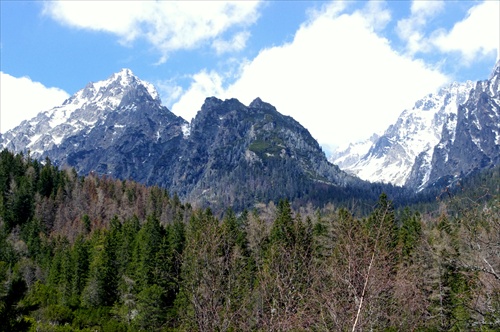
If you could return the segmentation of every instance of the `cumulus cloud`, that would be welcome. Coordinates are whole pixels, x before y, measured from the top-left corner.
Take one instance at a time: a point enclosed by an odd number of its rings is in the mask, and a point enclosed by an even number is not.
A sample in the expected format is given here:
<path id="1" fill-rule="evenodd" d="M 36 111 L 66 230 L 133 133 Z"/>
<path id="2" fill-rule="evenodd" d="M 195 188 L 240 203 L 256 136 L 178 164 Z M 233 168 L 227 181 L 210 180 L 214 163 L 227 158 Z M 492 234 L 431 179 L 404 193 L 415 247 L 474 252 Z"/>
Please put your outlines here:
<path id="1" fill-rule="evenodd" d="M 182 49 L 192 49 L 204 44 L 215 42 L 214 49 L 219 50 L 227 49 L 230 44 L 233 50 L 243 48 L 248 36 L 237 32 L 232 43 L 222 44 L 221 36 L 231 28 L 238 27 L 244 28 L 257 20 L 260 1 L 235 1 L 231 2 L 215 1 L 52 1 L 45 3 L 44 13 L 61 23 L 76 28 L 108 32 L 117 35 L 122 43 L 127 44 L 139 38 L 145 39 L 163 54 L 160 63 L 166 60 L 170 52 Z"/>
<path id="2" fill-rule="evenodd" d="M 339 9 L 337 2 L 315 15 L 297 31 L 292 42 L 284 45 L 263 50 L 252 60 L 244 63 L 237 79 L 230 86 L 224 86 L 223 77 L 217 73 L 204 71 L 195 75 L 192 85 L 171 109 L 188 119 L 195 114 L 186 111 L 199 109 L 206 96 L 213 95 L 223 98 L 235 97 L 247 105 L 257 96 L 274 105 L 280 112 L 293 117 L 310 130 L 313 136 L 325 147 L 341 145 L 370 136 L 375 131 L 383 131 L 406 107 L 411 107 L 413 102 L 447 82 L 448 78 L 438 71 L 427 67 L 424 63 L 399 54 L 391 48 L 389 41 L 376 33 L 372 27 L 373 17 L 363 10 L 348 14 Z"/>
<path id="3" fill-rule="evenodd" d="M 247 31 L 243 31 L 234 35 L 231 40 L 217 39 L 213 41 L 212 47 L 216 50 L 217 54 L 221 54 L 235 51 L 239 51 L 245 48 L 247 41 L 251 34 Z"/>
<path id="4" fill-rule="evenodd" d="M 32 81 L 29 77 L 14 77 L 6 73 L 0 72 L 0 78 L 1 82 L 0 87 L 0 132 L 5 132 L 17 126 L 22 120 L 29 119 L 37 115 L 41 111 L 47 110 L 61 103 L 70 96 L 64 91 L 58 88 L 47 88 L 41 83 Z"/>
<path id="5" fill-rule="evenodd" d="M 406 42 L 406 50 L 411 55 L 421 52 L 426 54 L 437 51 L 445 54 L 454 53 L 460 55 L 460 60 L 457 64 L 467 64 L 479 56 L 488 56 L 494 53 L 499 59 L 500 35 L 500 1 L 483 1 L 470 8 L 465 18 L 454 24 L 450 30 L 441 29 L 428 31 L 428 22 L 436 17 L 445 10 L 445 1 L 427 1 L 413 0 L 411 8 L 411 15 L 407 18 L 398 21 L 396 30 L 400 38 Z"/>
<path id="6" fill-rule="evenodd" d="M 459 52 L 467 63 L 471 61 L 478 56 L 485 56 L 494 53 L 499 60 L 500 56 L 500 2 L 496 1 L 485 1 L 469 9 L 466 17 L 461 21 L 455 24 L 450 31 L 438 31 L 432 39 L 432 43 L 443 52 Z"/>
<path id="7" fill-rule="evenodd" d="M 407 45 L 407 50 L 411 55 L 421 51 L 429 51 L 431 45 L 423 30 L 425 29 L 427 22 L 441 12 L 444 8 L 444 1 L 440 0 L 432 1 L 427 1 L 413 0 L 411 7 L 411 13 L 410 17 L 398 21 L 396 30 L 400 38 L 406 41 Z"/>
<path id="8" fill-rule="evenodd" d="M 226 95 L 222 86 L 223 78 L 221 75 L 214 71 L 207 72 L 205 69 L 193 76 L 191 85 L 180 98 L 172 107 L 172 111 L 178 115 L 189 121 L 193 118 L 201 107 L 206 97 L 215 96 L 221 97 Z"/>

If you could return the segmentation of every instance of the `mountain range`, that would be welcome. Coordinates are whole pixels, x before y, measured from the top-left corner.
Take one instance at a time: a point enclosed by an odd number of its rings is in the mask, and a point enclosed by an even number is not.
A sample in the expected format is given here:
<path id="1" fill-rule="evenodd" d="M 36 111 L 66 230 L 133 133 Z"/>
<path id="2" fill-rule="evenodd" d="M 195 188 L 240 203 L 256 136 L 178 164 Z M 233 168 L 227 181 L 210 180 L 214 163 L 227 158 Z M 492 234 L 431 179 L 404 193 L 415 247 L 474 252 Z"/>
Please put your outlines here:
<path id="1" fill-rule="evenodd" d="M 348 193 L 368 184 L 342 171 L 328 161 L 320 146 L 307 130 L 292 118 L 281 114 L 271 105 L 257 98 L 247 106 L 235 99 L 223 101 L 213 97 L 207 98 L 194 119 L 189 123 L 163 106 L 153 85 L 139 79 L 127 68 L 103 81 L 91 83 L 68 99 L 61 106 L 39 113 L 34 119 L 23 121 L 19 126 L 0 137 L 0 146 L 15 152 L 29 153 L 30 157 L 42 160 L 47 157 L 59 167 L 74 167 L 79 174 L 85 175 L 91 172 L 123 179 L 130 179 L 149 185 L 158 185 L 169 189 L 188 201 L 204 206 L 232 206 L 239 208 L 286 197 L 292 200 L 321 200 L 353 197 Z"/>
<path id="2" fill-rule="evenodd" d="M 329 161 L 319 145 L 306 128 L 292 118 L 279 113 L 274 106 L 257 98 L 247 106 L 235 99 L 221 100 L 214 97 L 207 98 L 191 123 L 176 115 L 163 105 L 153 85 L 136 77 L 130 69 L 124 69 L 105 80 L 89 84 L 69 98 L 61 105 L 41 113 L 0 136 L 0 147 L 15 152 L 21 152 L 42 161 L 46 158 L 59 167 L 73 167 L 81 175 L 94 173 L 166 188 L 195 205 L 216 207 L 229 206 L 239 209 L 286 197 L 291 200 L 320 203 L 350 200 L 356 198 L 375 200 L 382 191 L 389 192 L 395 197 L 405 197 L 409 191 L 394 186 L 406 186 L 414 192 L 438 184 L 446 185 L 455 178 L 499 163 L 500 126 L 499 67 L 498 62 L 490 78 L 479 82 L 454 83 L 417 101 L 411 110 L 405 110 L 396 122 L 380 136 L 374 135 L 366 142 L 350 145 L 348 149 L 335 153 Z"/>
<path id="3" fill-rule="evenodd" d="M 476 171 L 498 165 L 500 161 L 500 99 L 499 95 L 500 61 L 498 61 L 489 79 L 476 82 L 453 83 L 416 101 L 412 110 L 404 110 L 394 124 L 390 125 L 382 135 L 375 135 L 363 142 L 351 144 L 345 149 L 332 154 L 330 161 L 349 173 L 371 182 L 382 182 L 411 188 L 418 191 L 437 185 L 447 185 L 455 179 L 464 177 Z"/>

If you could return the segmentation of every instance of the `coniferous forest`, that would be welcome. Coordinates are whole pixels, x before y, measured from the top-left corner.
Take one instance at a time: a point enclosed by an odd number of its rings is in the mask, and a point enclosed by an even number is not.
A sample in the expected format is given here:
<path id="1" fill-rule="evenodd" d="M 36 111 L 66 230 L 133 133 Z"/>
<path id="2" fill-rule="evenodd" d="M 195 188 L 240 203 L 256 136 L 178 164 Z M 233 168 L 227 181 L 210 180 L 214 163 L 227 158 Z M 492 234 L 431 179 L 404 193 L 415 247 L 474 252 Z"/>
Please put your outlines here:
<path id="1" fill-rule="evenodd" d="M 329 204 L 319 207 L 308 204 L 297 206 L 286 200 L 257 205 L 253 210 L 233 211 L 230 205 L 222 212 L 196 208 L 164 189 L 93 175 L 79 177 L 73 169 L 60 170 L 47 159 L 43 164 L 21 154 L 15 155 L 5 150 L 0 153 L 0 330 L 5 331 L 468 331 L 500 331 L 500 169 L 496 168 L 476 175 L 454 190 L 442 192 L 435 202 L 396 208 L 384 193 L 366 215 L 365 202 L 355 202 L 349 206 Z"/>

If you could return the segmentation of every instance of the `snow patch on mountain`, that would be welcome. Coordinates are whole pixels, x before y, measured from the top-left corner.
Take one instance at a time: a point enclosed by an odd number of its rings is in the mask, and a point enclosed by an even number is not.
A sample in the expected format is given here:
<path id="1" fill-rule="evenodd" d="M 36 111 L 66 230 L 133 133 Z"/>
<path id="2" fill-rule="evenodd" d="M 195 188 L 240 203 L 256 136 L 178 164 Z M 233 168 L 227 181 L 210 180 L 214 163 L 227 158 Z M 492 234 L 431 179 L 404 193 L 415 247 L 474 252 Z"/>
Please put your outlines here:
<path id="1" fill-rule="evenodd" d="M 39 158 L 43 152 L 51 149 L 61 144 L 64 139 L 80 133 L 87 134 L 96 124 L 104 122 L 110 112 L 136 110 L 137 108 L 134 103 L 130 101 L 120 109 L 120 106 L 129 92 L 137 89 L 142 86 L 155 104 L 160 105 L 161 101 L 158 93 L 153 85 L 136 77 L 130 69 L 122 69 L 121 71 L 112 75 L 108 79 L 97 82 L 92 82 L 69 98 L 61 105 L 40 113 L 32 119 L 23 121 L 19 126 L 5 133 L 0 139 L 0 147 L 7 148 L 12 151 L 29 151 L 34 158 Z M 16 137 L 17 132 L 27 133 L 22 137 Z"/>
<path id="2" fill-rule="evenodd" d="M 451 143 L 455 138 L 455 133 L 457 117 L 457 107 L 466 101 L 470 91 L 475 85 L 469 81 L 464 83 L 454 83 L 424 97 L 416 102 L 413 108 L 402 112 L 395 124 L 389 126 L 383 135 L 374 139 L 351 145 L 345 150 L 333 153 L 330 161 L 346 171 L 368 181 L 390 183 L 401 186 L 405 184 L 417 157 L 423 161 L 422 166 L 427 168 L 424 178 L 428 178 L 432 162 L 434 147 L 439 143 L 444 132 L 449 136 Z"/>
<path id="3" fill-rule="evenodd" d="M 190 135 L 191 129 L 190 124 L 184 124 L 184 126 L 183 124 L 181 128 L 182 130 L 183 136 L 184 138 L 188 138 Z"/>
<path id="4" fill-rule="evenodd" d="M 329 159 L 332 162 L 337 165 L 342 169 L 348 170 L 349 166 L 355 163 L 360 160 L 363 156 L 367 154 L 373 144 L 380 136 L 374 133 L 371 137 L 365 140 L 354 143 L 350 143 L 346 148 L 339 150 L 334 151 L 331 155 Z"/>

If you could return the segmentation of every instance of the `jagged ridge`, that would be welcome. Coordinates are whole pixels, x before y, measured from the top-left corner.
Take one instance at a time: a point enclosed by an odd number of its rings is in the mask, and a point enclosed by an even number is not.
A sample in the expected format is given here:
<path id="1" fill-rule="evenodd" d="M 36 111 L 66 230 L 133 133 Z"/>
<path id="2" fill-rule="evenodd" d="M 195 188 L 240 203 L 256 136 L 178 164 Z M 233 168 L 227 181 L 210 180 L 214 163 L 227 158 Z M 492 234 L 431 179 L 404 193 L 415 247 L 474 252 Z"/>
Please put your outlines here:
<path id="1" fill-rule="evenodd" d="M 383 135 L 373 140 L 351 145 L 348 149 L 333 154 L 330 160 L 334 163 L 338 163 L 342 169 L 363 179 L 373 182 L 382 182 L 403 185 L 420 190 L 444 177 L 466 174 L 472 170 L 487 167 L 498 163 L 498 137 L 500 119 L 498 113 L 498 73 L 498 62 L 489 80 L 477 82 L 454 83 L 417 101 L 412 109 L 403 111 L 396 122 L 387 129 Z M 467 140 L 461 136 L 472 131 L 473 132 Z M 455 150 L 453 159 L 449 156 L 451 152 Z M 466 147 L 469 142 L 473 142 L 473 146 Z M 483 161 L 477 163 L 474 159 Z M 476 105 L 480 101 L 481 106 Z"/>
<path id="2" fill-rule="evenodd" d="M 79 174 L 94 172 L 124 179 L 132 179 L 151 185 L 160 185 L 178 193 L 181 197 L 203 205 L 246 206 L 255 202 L 274 200 L 284 197 L 295 198 L 319 197 L 327 192 L 340 194 L 347 185 L 363 183 L 328 162 L 318 143 L 304 127 L 290 117 L 282 115 L 271 105 L 257 98 L 247 107 L 235 99 L 221 100 L 212 97 L 207 99 L 191 124 L 171 112 L 163 106 L 154 87 L 134 76 L 130 70 L 125 69 L 104 81 L 89 84 L 59 106 L 44 112 L 7 133 L 0 141 L 1 146 L 16 152 L 30 152 L 32 157 L 40 159 L 48 157 L 57 165 L 75 167 Z"/>

